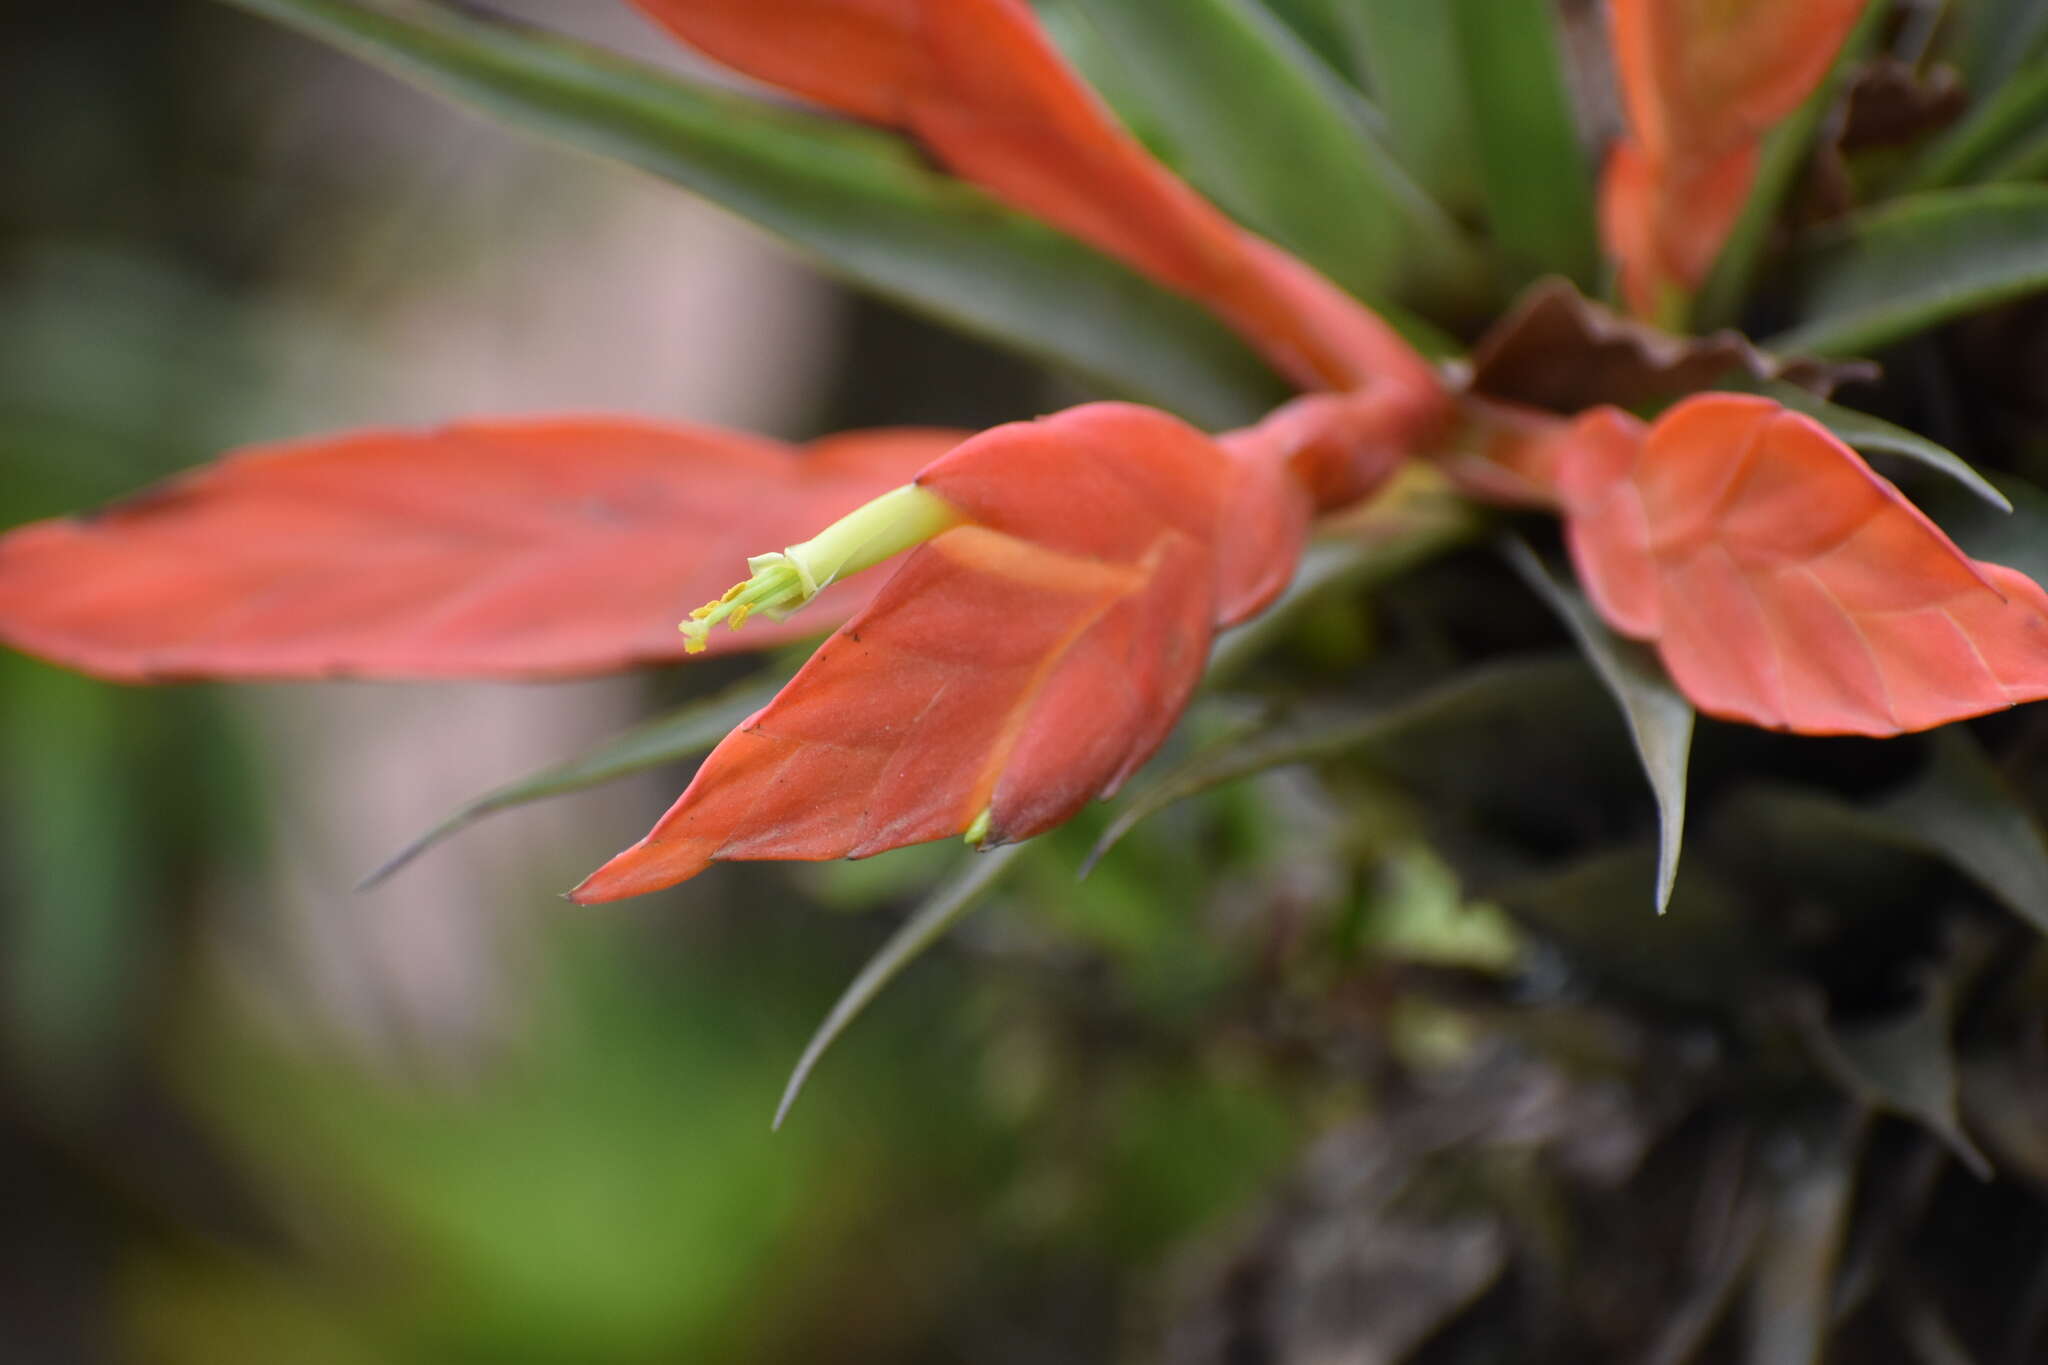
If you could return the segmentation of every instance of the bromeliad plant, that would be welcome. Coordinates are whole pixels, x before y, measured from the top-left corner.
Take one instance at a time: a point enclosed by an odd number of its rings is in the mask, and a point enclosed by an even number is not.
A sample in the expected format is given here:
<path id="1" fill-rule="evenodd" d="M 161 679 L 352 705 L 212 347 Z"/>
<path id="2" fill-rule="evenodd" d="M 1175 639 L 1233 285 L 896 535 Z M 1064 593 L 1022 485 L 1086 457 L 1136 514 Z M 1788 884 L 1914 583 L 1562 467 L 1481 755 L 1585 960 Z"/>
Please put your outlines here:
<path id="1" fill-rule="evenodd" d="M 662 158 L 693 183 L 787 231 L 798 191 L 857 201 L 868 222 L 811 218 L 808 243 L 861 277 L 1015 333 L 1073 327 L 1085 362 L 1131 341 L 1117 299 L 1076 306 L 1109 269 L 1080 243 L 1209 311 L 1304 395 L 1217 437 L 1160 408 L 1104 402 L 974 436 L 920 430 L 855 433 L 797 452 L 731 433 L 618 421 L 524 420 L 334 438 L 251 452 L 95 515 L 23 528 L 0 545 L 0 634 L 19 648 L 111 679 L 562 676 L 769 643 L 844 622 L 772 702 L 740 723 L 653 832 L 571 893 L 598 902 L 674 885 L 718 860 L 851 858 L 949 836 L 988 848 L 1040 835 L 1120 786 L 1164 741 L 1200 680 L 1215 632 L 1258 616 L 1293 578 L 1315 520 L 1371 500 L 1405 462 L 1436 467 L 1473 497 L 1559 512 L 1577 575 L 1609 628 L 1653 644 L 1683 695 L 1711 715 L 1806 734 L 1901 735 L 2048 696 L 2048 595 L 2018 570 L 1972 560 L 1797 399 L 1699 392 L 1646 421 L 1607 401 L 1559 414 L 1513 401 L 1513 322 L 1479 371 L 1432 363 L 1381 314 L 1193 190 L 1120 126 L 1021 0 L 640 0 L 640 9 L 698 52 L 811 103 L 906 137 L 959 180 L 918 173 L 880 138 L 677 84 L 470 14 L 429 6 L 274 0 L 254 7 L 644 161 Z M 1624 298 L 1638 315 L 1683 324 L 1722 252 L 1756 249 L 1736 220 L 1783 200 L 1789 156 L 1765 176 L 1763 142 L 1817 92 L 1860 18 L 1866 44 L 1884 15 L 1850 0 L 1793 7 L 1617 0 L 1609 18 L 1627 122 L 1601 173 L 1601 218 Z M 1569 235 L 1580 152 L 1552 72 L 1495 69 L 1555 63 L 1539 6 L 1456 20 L 1481 115 L 1485 79 L 1506 76 L 1554 127 L 1476 129 L 1485 144 L 1527 136 L 1559 177 L 1533 191 L 1504 175 L 1486 214 L 1510 247 Z M 1437 275 L 1463 268 L 1453 299 L 1499 286 L 1477 241 L 1397 169 L 1359 165 L 1340 183 L 1372 185 L 1357 236 L 1445 234 L 1417 257 Z M 1807 346 L 1879 340 L 1857 311 L 1890 312 L 1853 231 L 1799 330 Z M 1291 37 L 1236 34 L 1265 80 L 1313 110 L 1302 139 L 1364 138 Z M 1249 11 L 1209 0 L 1186 15 L 1100 0 L 1102 34 L 1184 44 L 1221 40 Z M 1307 230 L 1308 197 L 1230 182 L 1259 226 L 1347 257 L 1340 232 Z M 988 254 L 988 283 L 919 266 L 909 236 L 917 230 Z M 984 298 L 1052 258 L 1089 262 L 1033 315 L 1028 301 Z M 1436 335 L 1393 302 L 1390 261 L 1335 260 L 1419 340 Z M 1220 360 L 1208 336 L 1156 342 L 1183 391 Z M 1564 307 L 1649 357 L 1684 342 L 1612 321 L 1574 293 Z M 1272 173 L 1314 180 L 1334 153 L 1280 146 Z M 1710 364 L 1666 363 L 1659 378 L 1685 390 L 1728 378 Z M 1189 415 L 1220 413 L 1248 382 L 1236 372 Z M 1064 235 L 1053 239 L 971 196 L 970 184 Z M 819 592 L 901 556 L 884 581 Z M 748 122 L 722 133 L 701 121 L 740 107 Z M 753 575 L 721 595 L 714 589 L 743 557 Z M 1159 312 L 1166 300 L 1132 289 L 1130 312 Z M 1136 379 L 1142 360 L 1117 356 L 1112 382 Z M 712 596 L 673 634 L 676 603 Z"/>
<path id="2" fill-rule="evenodd" d="M 1272 642 L 1275 605 L 1429 559 L 1497 526 L 1543 542 L 1554 517 L 1576 586 L 1519 537 L 1506 554 L 1564 620 L 1622 707 L 1662 815 L 1655 901 L 1673 896 L 1694 716 L 1802 736 L 1902 737 L 2048 698 L 2048 598 L 2027 567 L 1974 557 L 1857 451 L 1883 452 L 2009 509 L 2008 496 L 1927 436 L 1828 401 L 1833 385 L 1877 374 L 1845 358 L 1882 352 L 1924 367 L 1928 332 L 2048 285 L 2047 98 L 2026 4 L 1935 7 L 1859 0 L 1612 0 L 1603 13 L 1621 126 L 1604 126 L 1601 73 L 1543 0 L 1295 0 L 727 0 L 633 0 L 692 50 L 797 102 L 649 69 L 473 11 L 419 0 L 235 0 L 513 121 L 656 172 L 757 221 L 854 283 L 1055 363 L 1118 397 L 980 433 L 882 429 L 792 447 L 729 432 L 620 419 L 515 419 L 346 435 L 250 451 L 97 513 L 23 528 L 0 540 L 0 640 L 107 679 L 561 677 L 763 647 L 837 627 L 772 699 L 743 690 L 481 804 L 478 810 L 701 749 L 712 717 L 732 727 L 654 830 L 571 892 L 588 903 L 672 887 L 718 861 L 856 858 L 947 837 L 987 850 L 1041 836 L 1120 788 L 1161 748 L 1215 660 Z M 1893 839 L 1948 855 L 1997 901 L 2048 928 L 2048 854 L 1965 731 L 1937 742 L 1934 811 L 1966 787 L 1984 820 Z M 1395 773 L 1394 732 L 1435 712 L 1281 727 L 1260 743 L 1204 754 L 1127 806 L 1117 827 L 1222 778 L 1363 746 Z M 939 898 L 909 947 L 993 880 L 993 860 Z M 1534 900 L 1505 896 L 1511 910 L 1587 950 Z M 1506 685 L 1486 671 L 1452 684 L 1460 707 Z M 1869 391 L 1898 416 L 1932 408 L 1895 384 Z M 1935 97 L 1948 58 L 1967 68 L 1966 99 Z"/>

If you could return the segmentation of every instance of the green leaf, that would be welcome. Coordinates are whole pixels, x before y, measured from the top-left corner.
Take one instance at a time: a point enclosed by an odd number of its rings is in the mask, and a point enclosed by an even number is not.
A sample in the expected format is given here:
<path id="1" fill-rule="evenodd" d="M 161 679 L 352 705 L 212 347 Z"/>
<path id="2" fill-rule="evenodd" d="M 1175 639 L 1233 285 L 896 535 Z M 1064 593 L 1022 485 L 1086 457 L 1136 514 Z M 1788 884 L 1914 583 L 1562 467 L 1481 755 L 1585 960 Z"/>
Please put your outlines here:
<path id="1" fill-rule="evenodd" d="M 1427 304 L 1470 302 L 1484 284 L 1486 265 L 1456 224 L 1406 175 L 1372 134 L 1364 101 L 1257 0 L 1074 0 L 1124 62 L 1132 87 L 1145 93 L 1156 126 L 1168 136 L 1187 178 L 1241 220 L 1295 252 L 1353 292 L 1382 306 L 1399 297 Z"/>
<path id="2" fill-rule="evenodd" d="M 1871 1107 L 1915 1121 L 1942 1140 L 1979 1178 L 1991 1178 L 1991 1166 L 1962 1129 L 1958 1108 L 1959 1081 L 1953 1041 L 1955 990 L 1946 973 L 1931 973 L 1913 1007 L 1891 1018 L 1848 1025 L 1827 1018 L 1826 1000 L 1816 992 L 1800 1001 L 1800 1028 L 1821 1066 L 1850 1094 Z"/>
<path id="3" fill-rule="evenodd" d="M 2033 68 L 2020 74 L 1929 147 L 1904 188 L 1912 192 L 2011 178 L 1998 172 L 1998 164 L 2048 129 L 2048 68 Z"/>
<path id="4" fill-rule="evenodd" d="M 1322 761 L 1353 753 L 1385 760 L 1404 742 L 1471 723 L 1475 735 L 1489 717 L 1539 704 L 1563 689 L 1582 686 L 1585 674 L 1575 659 L 1557 658 L 1476 668 L 1414 698 L 1386 707 L 1311 707 L 1250 728 L 1196 753 L 1129 798 L 1098 841 L 1088 860 L 1091 867 L 1142 821 L 1176 803 L 1219 786 L 1277 768 Z"/>
<path id="5" fill-rule="evenodd" d="M 1928 511 L 1970 556 L 2015 568 L 2041 583 L 2048 583 L 2048 491 L 2002 470 L 1995 480 L 2012 510 L 2008 515 L 1995 515 L 1982 501 L 1955 496 L 1949 489 L 1938 489 L 1929 501 Z"/>
<path id="6" fill-rule="evenodd" d="M 939 887 L 904 921 L 847 986 L 808 1043 L 786 1085 L 771 1125 L 778 1130 L 824 1053 L 880 993 L 908 965 L 942 937 L 992 889 L 1014 861 L 1030 844 L 1026 842 L 972 855 L 964 870 Z"/>
<path id="7" fill-rule="evenodd" d="M 474 799 L 408 845 L 363 879 L 357 889 L 364 892 L 377 886 L 425 852 L 484 817 L 509 808 L 586 789 L 651 768 L 704 755 L 742 721 L 773 698 L 787 680 L 787 673 L 778 669 L 766 677 L 751 678 L 713 696 L 699 699 L 642 723 L 582 756 L 551 766 Z"/>
<path id="8" fill-rule="evenodd" d="M 1504 544 L 1511 565 L 1564 621 L 1606 687 L 1620 706 L 1658 807 L 1660 827 L 1659 855 L 1654 897 L 1658 914 L 1669 906 L 1683 841 L 1689 756 L 1696 712 L 1674 686 L 1651 648 L 1613 633 L 1579 593 L 1554 576 L 1522 539 L 1511 538 Z"/>
<path id="9" fill-rule="evenodd" d="M 1690 322 L 1695 333 L 1739 325 L 1761 262 L 1783 206 L 1808 161 L 1823 117 L 1836 103 L 1850 74 L 1873 44 L 1890 6 L 1871 3 L 1846 40 L 1827 76 L 1800 107 L 1766 136 L 1753 182 L 1742 211 L 1717 257 L 1713 269 L 1693 301 Z"/>
<path id="10" fill-rule="evenodd" d="M 1800 282 L 1796 311 L 1802 322 L 1769 342 L 1772 349 L 1837 355 L 1871 351 L 1952 319 L 2048 288 L 2048 186 L 1995 185 L 1922 194 L 1858 216 L 1798 257 L 1793 278 Z"/>
<path id="11" fill-rule="evenodd" d="M 2048 0 L 1979 0 L 1960 7 L 1956 16 L 1957 34 L 1954 55 L 1961 69 L 1965 88 L 1981 99 L 2000 90 L 2013 75 L 2023 69 L 2048 41 Z"/>
<path id="12" fill-rule="evenodd" d="M 1779 380 L 1764 384 L 1761 390 L 1784 406 L 1814 418 L 1845 443 L 1860 451 L 1895 455 L 1921 463 L 1950 477 L 1983 501 L 2009 514 L 2014 510 L 2011 500 L 1984 476 L 1954 452 L 1910 430 L 1874 416 L 1829 402 L 1800 387 Z"/>
<path id="13" fill-rule="evenodd" d="M 404 0 L 228 0 L 381 64 L 397 74 L 528 129 L 663 176 L 752 220 L 850 281 L 969 332 L 1074 370 L 1110 390 L 1160 405 L 1210 426 L 1241 425 L 1268 410 L 1284 389 L 1263 363 L 1203 311 L 1076 241 L 1002 207 L 976 189 L 935 171 L 901 138 L 642 66 L 589 47 L 479 14 Z"/>
<path id="14" fill-rule="evenodd" d="M 1450 7 L 1441 0 L 1341 0 L 1337 12 L 1346 29 L 1355 62 L 1386 121 L 1388 141 L 1407 169 L 1442 204 L 1460 214 L 1475 215 L 1482 202 L 1469 98 Z"/>
<path id="15" fill-rule="evenodd" d="M 1463 75 L 1462 87 L 1472 102 L 1472 124 L 1485 203 L 1494 234 L 1515 272 L 1517 286 L 1546 274 L 1562 274 L 1589 291 L 1596 284 L 1599 262 L 1591 175 L 1578 133 L 1559 47 L 1554 6 L 1547 0 L 1447 0 Z"/>
<path id="16" fill-rule="evenodd" d="M 1878 812 L 1925 849 L 1933 851 L 2041 932 L 2048 933 L 2048 848 L 2039 825 L 2017 794 L 2010 788 L 1966 727 L 1951 725 L 1931 735 L 1932 759 L 1925 773 L 1880 804 Z"/>

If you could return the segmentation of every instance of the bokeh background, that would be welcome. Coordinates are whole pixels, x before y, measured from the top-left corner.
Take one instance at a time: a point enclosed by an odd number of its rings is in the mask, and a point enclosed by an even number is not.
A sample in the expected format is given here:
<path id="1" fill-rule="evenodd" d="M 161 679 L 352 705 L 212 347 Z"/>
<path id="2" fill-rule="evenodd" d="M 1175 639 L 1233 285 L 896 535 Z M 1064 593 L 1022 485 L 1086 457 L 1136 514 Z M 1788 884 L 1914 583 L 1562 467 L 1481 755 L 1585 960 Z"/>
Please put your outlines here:
<path id="1" fill-rule="evenodd" d="M 114 688 L 5 655 L 0 676 L 0 1361 L 242 1362 L 1097 1361 L 1151 1353 L 1179 1286 L 1205 1274 L 1207 1248 L 1349 1101 L 1240 1042 L 1251 981 L 1274 974 L 1302 910 L 1352 896 L 1282 850 L 1301 819 L 1283 775 L 1247 790 L 1221 828 L 1164 820 L 1085 884 L 1072 879 L 1087 829 L 900 980 L 831 1056 L 780 1135 L 768 1123 L 787 1072 L 830 1001 L 958 849 L 914 850 L 852 867 L 718 869 L 680 891 L 591 913 L 556 894 L 648 825 L 688 774 L 669 770 L 492 818 L 367 895 L 355 879 L 464 799 L 615 733 L 652 709 L 730 681 L 739 665 L 581 684 Z M 828 285 L 749 229 L 657 182 L 514 136 L 234 10 L 197 0 L 54 0 L 10 6 L 0 67 L 0 523 L 13 524 L 101 502 L 241 443 L 482 413 L 613 410 L 734 425 L 794 438 L 871 422 L 992 423 L 1056 406 L 1059 381 Z M 588 0 L 527 0 L 509 9 L 654 60 L 675 60 L 625 7 Z M 1243 878 L 1198 884 L 1185 848 L 1196 836 L 1237 849 Z M 1406 905 L 1448 896 L 1421 862 L 1392 874 Z"/>

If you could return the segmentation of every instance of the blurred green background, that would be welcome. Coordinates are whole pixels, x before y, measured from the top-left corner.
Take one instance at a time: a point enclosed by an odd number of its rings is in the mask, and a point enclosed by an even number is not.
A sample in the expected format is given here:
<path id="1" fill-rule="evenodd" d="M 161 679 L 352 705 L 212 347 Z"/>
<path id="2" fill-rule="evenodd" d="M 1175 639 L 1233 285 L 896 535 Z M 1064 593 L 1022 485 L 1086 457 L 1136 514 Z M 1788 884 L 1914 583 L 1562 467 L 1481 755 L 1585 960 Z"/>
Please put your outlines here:
<path id="1" fill-rule="evenodd" d="M 1227 1225 L 1329 1115 L 1329 1088 L 1304 1099 L 1226 1023 L 1284 938 L 1266 904 L 1349 895 L 1299 868 L 1272 883 L 1198 881 L 1186 821 L 1163 820 L 1085 885 L 1072 880 L 1088 834 L 1077 833 L 897 984 L 833 1054 L 779 1136 L 768 1125 L 787 1072 L 833 997 L 958 849 L 918 850 L 855 867 L 717 870 L 681 891 L 593 914 L 555 895 L 652 821 L 688 773 L 672 771 L 497 817 L 364 896 L 354 879 L 462 800 L 621 729 L 649 708 L 730 680 L 732 670 L 557 686 L 112 687 L 0 656 L 0 1360 L 206 1362 L 1103 1361 L 1154 1335 L 1153 1306 L 1206 1231 Z M 988 424 L 1044 409 L 1060 396 L 1041 375 L 820 283 L 745 228 L 653 181 L 520 140 L 251 18 L 199 0 L 80 0 L 14 8 L 0 62 L 0 519 L 9 525 L 100 502 L 243 442 L 484 412 L 618 410 L 744 426 L 793 437 L 875 421 Z M 661 44 L 620 6 L 531 0 L 526 15 L 661 60 Z M 1252 868 L 1291 818 L 1279 787 L 1245 798 L 1231 834 Z"/>

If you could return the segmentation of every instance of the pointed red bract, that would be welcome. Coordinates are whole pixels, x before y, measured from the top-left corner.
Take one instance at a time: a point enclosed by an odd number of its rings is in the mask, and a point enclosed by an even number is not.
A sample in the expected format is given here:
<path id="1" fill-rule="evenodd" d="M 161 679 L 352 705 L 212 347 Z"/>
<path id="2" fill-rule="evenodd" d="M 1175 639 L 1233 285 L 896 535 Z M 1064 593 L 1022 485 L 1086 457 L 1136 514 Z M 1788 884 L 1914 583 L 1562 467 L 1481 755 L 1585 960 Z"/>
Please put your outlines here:
<path id="1" fill-rule="evenodd" d="M 960 433 L 912 429 L 855 433 L 799 449 L 718 429 L 579 417 L 470 423 L 426 432 L 368 432 L 245 451 L 94 514 L 39 523 L 0 537 L 0 642 L 109 679 L 568 676 L 683 655 L 676 623 L 690 608 L 725 589 L 748 554 L 794 542 L 910 476 L 960 439 Z M 859 583 L 835 587 L 804 618 L 717 637 L 720 650 L 750 649 L 815 632 L 850 613 L 872 589 Z"/>
<path id="2" fill-rule="evenodd" d="M 1228 455 L 1211 439 L 1156 410 L 1097 403 L 1033 423 L 1002 426 L 969 441 L 919 475 L 919 484 L 957 508 L 967 522 L 914 551 L 870 604 L 828 641 L 774 701 L 727 738 L 645 840 L 615 858 L 572 893 L 581 902 L 612 900 L 675 884 L 717 860 L 851 858 L 969 831 L 986 811 L 985 845 L 1020 840 L 1050 829 L 1123 781 L 1164 741 L 1202 673 L 1218 612 L 1220 548 L 1244 488 Z"/>
<path id="3" fill-rule="evenodd" d="M 1579 419 L 1560 473 L 1573 563 L 1595 604 L 1618 631 L 1655 642 L 1675 682 L 1697 706 L 1717 716 L 1800 733 L 1884 736 L 1919 730 L 2048 696 L 2048 593 L 2015 570 L 1970 560 L 1895 488 L 1816 422 L 1762 397 L 1716 393 L 1685 400 L 1648 428 L 1610 409 Z"/>
<path id="4" fill-rule="evenodd" d="M 1703 281 L 1743 206 L 1755 173 L 1761 138 L 1817 89 L 1865 6 L 1864 0 L 1613 0 L 1609 7 L 1611 43 L 1628 118 L 1629 136 L 1612 152 L 1602 184 L 1602 223 L 1609 250 L 1621 264 L 1624 294 L 1637 314 L 1654 316 L 1668 290 L 1690 291 Z"/>
<path id="5" fill-rule="evenodd" d="M 951 171 L 1211 307 L 1291 378 L 1307 387 L 1352 388 L 1375 380 L 1400 387 L 1426 406 L 1442 397 L 1433 370 L 1377 316 L 1287 253 L 1240 229 L 1147 152 L 1061 59 L 1024 0 L 633 0 L 638 7 L 690 45 L 735 69 L 855 117 L 902 130 L 917 138 Z"/>

